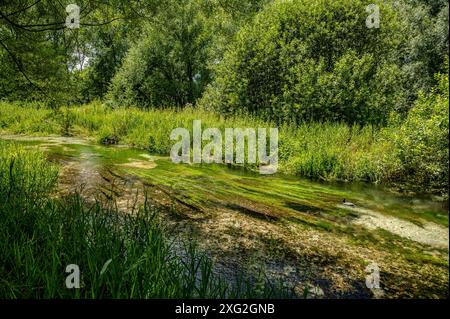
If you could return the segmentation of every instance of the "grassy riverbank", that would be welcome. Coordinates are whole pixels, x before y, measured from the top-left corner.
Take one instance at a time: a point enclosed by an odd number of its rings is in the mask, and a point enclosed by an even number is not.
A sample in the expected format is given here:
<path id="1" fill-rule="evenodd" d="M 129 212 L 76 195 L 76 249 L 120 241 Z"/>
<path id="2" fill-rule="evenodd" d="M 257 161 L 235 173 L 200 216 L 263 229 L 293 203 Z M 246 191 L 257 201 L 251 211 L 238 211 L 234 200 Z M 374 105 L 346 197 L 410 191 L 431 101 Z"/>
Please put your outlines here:
<path id="1" fill-rule="evenodd" d="M 370 297 L 372 292 L 364 288 L 364 268 L 371 262 L 376 262 L 382 270 L 383 286 L 386 290 L 386 297 L 427 297 L 445 296 L 448 279 L 448 245 L 448 214 L 439 204 L 422 197 L 401 196 L 369 186 L 318 183 L 286 176 L 263 176 L 239 169 L 231 169 L 221 165 L 175 165 L 167 157 L 151 156 L 139 149 L 100 146 L 80 138 L 11 136 L 10 140 L 23 146 L 26 152 L 9 148 L 2 159 L 6 193 L 21 194 L 15 183 L 22 185 L 20 176 L 31 176 L 34 183 L 52 191 L 44 170 L 48 163 L 43 160 L 29 162 L 27 174 L 14 174 L 13 183 L 9 182 L 10 154 L 17 154 L 14 162 L 21 158 L 34 158 L 36 148 L 42 149 L 48 159 L 60 165 L 57 192 L 51 192 L 61 197 L 79 188 L 84 199 L 71 197 L 51 201 L 60 204 L 60 215 L 47 210 L 38 215 L 43 224 L 35 226 L 26 218 L 35 214 L 35 206 L 29 215 L 7 211 L 12 225 L 15 217 L 26 230 L 37 228 L 36 238 L 51 238 L 57 241 L 58 225 L 62 225 L 72 233 L 71 238 L 83 247 L 90 246 L 95 237 L 90 237 L 88 246 L 78 234 L 91 231 L 91 225 L 82 225 L 73 215 L 108 226 L 97 231 L 99 225 L 94 225 L 92 234 L 103 237 L 106 232 L 114 232 L 111 236 L 122 237 L 114 225 L 129 219 L 120 217 L 115 208 L 108 205 L 113 198 L 122 212 L 138 212 L 133 208 L 145 204 L 145 193 L 150 204 L 148 212 L 160 217 L 168 236 L 197 241 L 200 250 L 206 252 L 214 263 L 214 273 L 224 276 L 229 293 L 233 295 L 234 274 L 239 270 L 259 278 L 256 274 L 267 275 L 271 286 L 278 282 L 293 288 L 297 296 L 303 296 L 305 287 L 320 287 L 327 297 L 351 296 Z M 120 258 L 105 256 L 115 252 L 108 250 L 98 258 L 91 255 L 88 268 L 95 264 L 98 272 L 93 271 L 88 281 L 94 280 L 109 259 L 126 262 Z M 35 258 L 18 258 L 16 269 L 24 269 L 19 260 L 39 260 L 40 269 L 53 269 L 54 264 Z M 64 276 L 56 272 L 59 277 L 46 276 L 40 282 L 52 281 L 64 288 Z M 9 280 L 15 286 L 28 285 L 19 280 L 19 275 L 11 269 Z M 243 285 L 235 295 L 243 295 L 249 289 L 260 289 L 259 279 L 252 286 Z M 111 286 L 102 286 L 96 291 L 96 296 L 110 296 Z M 190 255 L 172 244 L 170 253 L 185 257 Z M 351 209 L 341 205 L 343 197 L 355 203 L 358 207 Z M 14 242 L 15 233 L 8 230 L 4 234 L 13 234 L 3 242 Z M 49 212 L 52 217 L 57 216 L 55 224 L 44 218 Z M 266 293 L 277 296 L 284 292 L 268 289 Z M 58 255 L 65 254 L 72 258 L 75 254 L 61 249 Z M 50 201 L 47 195 L 36 192 L 38 198 Z M 103 203 L 100 210 L 92 203 L 96 199 Z M 83 275 L 86 271 L 85 259 L 81 258 Z M 126 236 L 125 242 L 142 239 Z M 76 254 L 85 255 L 84 249 L 75 249 Z M 64 273 L 64 264 L 57 264 L 59 270 Z M 33 198 L 33 193 L 26 190 L 27 198 Z M 371 229 L 372 222 L 382 229 Z M 70 203 L 82 203 L 71 209 Z M 78 213 L 78 207 L 85 207 L 84 211 Z M 64 218 L 69 218 L 69 225 L 65 224 Z"/>
<path id="2" fill-rule="evenodd" d="M 64 198 L 56 199 L 51 196 L 58 174 L 58 167 L 48 163 L 42 153 L 0 141 L 0 253 L 1 257 L 0 270 L 0 298 L 224 298 L 287 297 L 287 291 L 264 283 L 257 274 L 252 280 L 237 276 L 235 282 L 226 281 L 214 273 L 210 259 L 198 251 L 194 245 L 176 245 L 168 239 L 168 233 L 158 217 L 158 209 L 146 204 L 138 210 L 123 215 L 112 203 L 88 203 L 76 194 Z M 64 282 L 68 274 L 64 271 L 69 264 L 79 265 L 81 276 L 80 289 L 66 289 Z"/>
<path id="3" fill-rule="evenodd" d="M 390 126 L 380 129 L 333 123 L 307 123 L 296 126 L 283 125 L 279 127 L 279 172 L 315 179 L 349 181 L 363 181 L 393 185 L 406 190 L 446 194 L 448 185 L 448 169 L 444 165 L 448 160 L 448 152 L 442 142 L 448 133 L 439 121 L 448 116 L 448 109 L 446 114 L 432 117 L 420 122 L 420 117 L 400 122 L 393 120 Z M 202 128 L 213 127 L 218 128 L 223 132 L 226 127 L 254 128 L 263 127 L 275 127 L 274 123 L 265 122 L 258 119 L 246 116 L 224 118 L 212 112 L 194 108 L 156 110 L 152 109 L 145 111 L 136 108 L 116 109 L 109 108 L 100 103 L 94 103 L 78 107 L 67 107 L 54 110 L 43 108 L 38 105 L 18 103 L 0 103 L 0 130 L 6 133 L 46 135 L 50 134 L 82 136 L 92 138 L 101 143 L 122 143 L 162 155 L 168 155 L 174 142 L 170 140 L 170 134 L 173 129 L 179 127 L 192 129 L 193 120 L 202 120 Z M 448 95 L 438 102 L 448 105 Z M 424 96 L 422 104 L 430 102 Z M 429 129 L 437 126 L 438 130 Z M 429 113 L 421 116 L 426 117 Z"/>

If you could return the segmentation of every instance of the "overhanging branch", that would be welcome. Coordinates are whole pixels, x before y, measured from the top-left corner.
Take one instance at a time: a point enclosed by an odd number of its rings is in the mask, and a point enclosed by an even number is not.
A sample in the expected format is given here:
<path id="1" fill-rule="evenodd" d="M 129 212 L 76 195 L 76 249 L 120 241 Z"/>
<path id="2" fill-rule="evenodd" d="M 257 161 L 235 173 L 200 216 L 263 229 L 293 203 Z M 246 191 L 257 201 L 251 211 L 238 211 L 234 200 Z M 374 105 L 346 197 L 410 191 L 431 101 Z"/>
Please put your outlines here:
<path id="1" fill-rule="evenodd" d="M 0 44 L 6 51 L 11 58 L 14 63 L 19 71 L 32 86 L 36 88 L 42 93 L 47 96 L 47 94 L 41 87 L 36 84 L 31 80 L 23 69 L 21 64 L 19 60 L 17 58 L 5 44 L 1 41 L 0 40 Z"/>

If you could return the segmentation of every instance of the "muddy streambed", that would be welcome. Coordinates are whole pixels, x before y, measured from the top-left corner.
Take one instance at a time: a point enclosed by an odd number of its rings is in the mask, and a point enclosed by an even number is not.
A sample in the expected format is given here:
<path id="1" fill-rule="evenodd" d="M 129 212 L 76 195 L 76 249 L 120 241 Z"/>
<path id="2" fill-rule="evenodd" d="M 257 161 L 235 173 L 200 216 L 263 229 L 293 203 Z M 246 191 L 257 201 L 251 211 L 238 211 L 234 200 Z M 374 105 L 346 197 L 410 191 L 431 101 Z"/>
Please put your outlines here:
<path id="1" fill-rule="evenodd" d="M 106 147 L 78 138 L 10 136 L 5 135 L 0 138 L 15 141 L 29 147 L 37 147 L 45 151 L 49 160 L 60 164 L 59 194 L 69 193 L 79 189 L 85 197 L 114 200 L 124 212 L 143 203 L 145 196 L 156 205 L 165 207 L 164 218 L 176 234 L 188 239 L 195 237 L 201 247 L 215 260 L 216 270 L 230 276 L 238 269 L 263 270 L 270 279 L 285 282 L 300 294 L 307 286 L 311 292 L 309 296 L 320 298 L 371 298 L 375 297 L 430 298 L 448 297 L 448 252 L 449 246 L 448 205 L 431 196 L 410 196 L 394 193 L 373 185 L 320 183 L 287 176 L 267 176 L 222 165 L 197 165 L 173 164 L 170 159 L 123 146 Z M 380 289 L 366 288 L 366 266 L 374 263 L 380 268 Z M 343 206 L 343 198 L 354 203 L 355 207 Z"/>

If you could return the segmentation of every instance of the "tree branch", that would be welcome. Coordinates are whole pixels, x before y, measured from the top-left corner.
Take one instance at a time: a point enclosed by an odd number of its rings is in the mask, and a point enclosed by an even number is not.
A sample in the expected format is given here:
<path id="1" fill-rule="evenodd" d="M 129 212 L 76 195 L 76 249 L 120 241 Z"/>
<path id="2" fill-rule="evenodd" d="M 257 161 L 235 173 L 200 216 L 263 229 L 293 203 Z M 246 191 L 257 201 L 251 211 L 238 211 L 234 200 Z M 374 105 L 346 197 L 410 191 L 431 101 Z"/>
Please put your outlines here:
<path id="1" fill-rule="evenodd" d="M 32 32 L 36 32 L 53 31 L 66 29 L 65 21 L 63 22 L 57 22 L 45 24 L 22 25 L 19 24 L 11 20 L 0 11 L 0 18 L 4 19 L 7 22 L 14 27 L 18 28 L 25 31 Z M 117 17 L 108 21 L 97 23 L 80 23 L 80 25 L 85 26 L 101 26 L 109 24 L 117 20 L 121 20 L 122 19 L 126 21 L 127 17 Z M 35 27 L 41 27 L 41 29 L 31 29 Z M 54 28 L 46 28 L 42 29 L 42 27 L 48 27 L 51 26 Z M 55 26 L 60 26 L 58 27 L 53 27 Z"/>
<path id="2" fill-rule="evenodd" d="M 23 69 L 21 64 L 17 58 L 16 57 L 3 42 L 0 41 L 0 45 L 4 48 L 11 58 L 17 67 L 19 71 L 31 85 L 38 89 L 40 92 L 47 96 L 47 93 L 39 86 L 32 81 L 28 76 Z"/>
<path id="3" fill-rule="evenodd" d="M 23 12 L 38 4 L 38 3 L 42 1 L 41 0 L 37 0 L 37 1 L 30 5 L 24 8 L 23 8 L 20 10 L 10 13 L 6 14 L 7 17 L 18 14 L 19 13 Z"/>

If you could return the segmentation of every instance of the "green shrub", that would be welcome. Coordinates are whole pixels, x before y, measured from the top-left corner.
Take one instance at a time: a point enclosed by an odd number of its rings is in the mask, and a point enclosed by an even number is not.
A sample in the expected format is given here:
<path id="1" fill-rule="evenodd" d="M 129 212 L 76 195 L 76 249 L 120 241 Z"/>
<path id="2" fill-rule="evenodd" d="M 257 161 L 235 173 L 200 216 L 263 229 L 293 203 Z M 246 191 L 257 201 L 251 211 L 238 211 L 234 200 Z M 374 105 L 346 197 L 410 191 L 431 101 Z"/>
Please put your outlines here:
<path id="1" fill-rule="evenodd" d="M 44 107 L 42 103 L 14 102 L 15 103 L 0 102 L 0 129 L 7 130 L 12 133 L 18 134 L 29 133 L 52 134 L 59 134 L 61 126 L 58 122 L 58 117 L 55 111 Z"/>
<path id="2" fill-rule="evenodd" d="M 60 134 L 63 136 L 71 136 L 73 132 L 74 116 L 74 115 L 70 108 L 64 107 L 58 108 L 60 109 L 55 110 L 57 120 L 60 126 Z"/>
<path id="3" fill-rule="evenodd" d="M 390 129 L 390 135 L 395 146 L 395 155 L 398 159 L 400 172 L 397 173 L 403 180 L 416 188 L 420 187 L 429 190 L 437 189 L 448 195 L 449 159 L 449 93 L 448 74 L 438 75 L 439 82 L 439 86 L 429 94 L 421 93 L 418 100 L 410 111 L 406 120 L 397 129 L 393 128 Z"/>
<path id="4" fill-rule="evenodd" d="M 305 121 L 342 121 L 352 124 L 384 124 L 390 111 L 400 108 L 406 101 L 402 88 L 402 73 L 400 69 L 401 47 L 406 38 L 402 31 L 401 20 L 391 8 L 380 3 L 382 14 L 382 26 L 378 29 L 366 28 L 366 2 L 361 0 L 327 1 L 319 0 L 295 1 L 278 1 L 268 7 L 255 17 L 252 23 L 241 30 L 218 66 L 214 83 L 209 87 L 201 102 L 203 106 L 217 110 L 224 114 L 235 114 L 243 111 L 279 122 L 292 121 L 297 123 Z"/>

